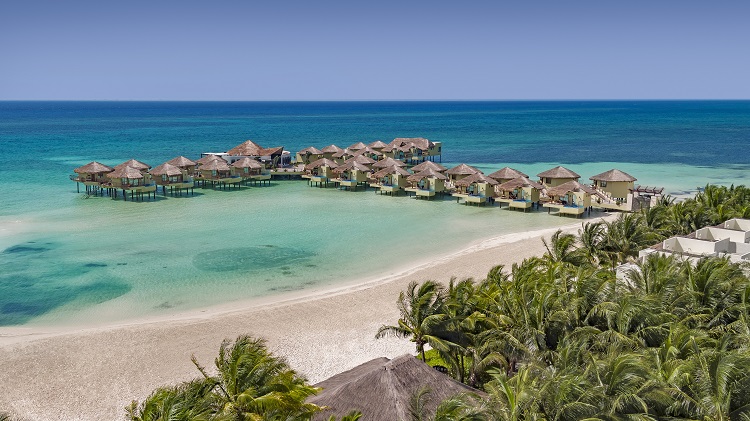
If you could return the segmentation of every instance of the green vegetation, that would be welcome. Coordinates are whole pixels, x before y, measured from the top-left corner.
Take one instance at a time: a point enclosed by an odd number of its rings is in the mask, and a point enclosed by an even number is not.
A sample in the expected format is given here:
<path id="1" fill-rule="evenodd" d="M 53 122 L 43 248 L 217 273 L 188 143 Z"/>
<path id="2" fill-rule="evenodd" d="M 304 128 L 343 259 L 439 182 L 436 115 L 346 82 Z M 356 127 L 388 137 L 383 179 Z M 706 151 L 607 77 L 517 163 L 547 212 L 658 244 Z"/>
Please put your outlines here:
<path id="1" fill-rule="evenodd" d="M 678 203 L 668 199 L 642 213 L 624 214 L 612 222 L 584 223 L 577 236 L 558 232 L 545 244 L 547 251 L 543 257 L 528 259 L 507 271 L 502 267 L 493 268 L 481 282 L 452 280 L 446 287 L 427 280 L 423 285 L 412 283 L 398 300 L 401 317 L 397 326 L 384 326 L 377 334 L 391 333 L 412 338 L 420 355 L 427 344 L 449 365 L 451 374 L 458 380 L 484 390 L 488 395 L 469 419 L 506 420 L 606 420 L 627 419 L 650 420 L 750 420 L 750 282 L 745 268 L 721 258 L 707 258 L 693 264 L 654 254 L 618 276 L 615 269 L 621 263 L 635 261 L 638 251 L 671 235 L 682 234 L 735 217 L 750 217 L 750 189 L 708 186 L 693 199 Z"/>

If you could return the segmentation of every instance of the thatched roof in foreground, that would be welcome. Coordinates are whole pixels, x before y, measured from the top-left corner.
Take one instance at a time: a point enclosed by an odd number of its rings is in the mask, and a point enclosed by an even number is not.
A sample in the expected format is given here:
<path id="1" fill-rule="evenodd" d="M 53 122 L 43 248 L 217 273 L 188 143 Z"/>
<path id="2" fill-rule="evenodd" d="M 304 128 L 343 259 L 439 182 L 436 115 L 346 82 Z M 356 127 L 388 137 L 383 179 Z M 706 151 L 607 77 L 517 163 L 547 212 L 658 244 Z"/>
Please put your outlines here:
<path id="1" fill-rule="evenodd" d="M 134 159 L 129 160 L 115 166 L 114 168 L 117 169 L 121 167 L 131 167 L 141 171 L 145 171 L 151 168 L 151 166 L 140 161 L 138 161 Z"/>
<path id="2" fill-rule="evenodd" d="M 556 167 L 538 174 L 537 176 L 542 178 L 564 179 L 568 178 L 572 179 L 576 179 L 580 178 L 580 175 L 566 168 L 561 166 Z"/>
<path id="3" fill-rule="evenodd" d="M 636 178 L 620 170 L 616 169 L 612 169 L 610 170 L 590 177 L 590 180 L 598 181 L 613 182 L 633 182 L 637 180 Z"/>
<path id="4" fill-rule="evenodd" d="M 305 166 L 306 171 L 307 170 L 311 170 L 317 168 L 327 166 L 325 167 L 335 168 L 339 167 L 339 164 L 334 161 L 327 158 L 322 158 L 317 160 L 316 160 Z"/>
<path id="5" fill-rule="evenodd" d="M 140 170 L 132 167 L 126 166 L 121 166 L 120 168 L 116 167 L 115 170 L 106 175 L 109 179 L 119 178 L 138 179 L 144 177 Z"/>
<path id="6" fill-rule="evenodd" d="M 156 167 L 151 170 L 149 174 L 156 176 L 163 176 L 161 175 L 174 176 L 181 175 L 182 171 L 179 167 L 172 165 L 167 162 Z"/>
<path id="7" fill-rule="evenodd" d="M 562 196 L 570 192 L 574 192 L 583 191 L 590 194 L 594 194 L 596 191 L 590 187 L 573 180 L 567 182 L 553 188 L 547 188 L 547 196 Z"/>
<path id="8" fill-rule="evenodd" d="M 470 166 L 466 164 L 460 164 L 448 170 L 446 173 L 452 175 L 468 175 L 477 173 L 481 173 L 481 171 L 474 167 Z"/>
<path id="9" fill-rule="evenodd" d="M 443 174 L 431 169 L 427 169 L 412 175 L 407 178 L 407 180 L 412 182 L 421 180 L 425 178 L 432 178 L 444 180 L 447 180 L 447 177 Z"/>
<path id="10" fill-rule="evenodd" d="M 425 161 L 417 165 L 412 168 L 412 171 L 417 172 L 418 172 L 422 171 L 426 169 L 430 169 L 434 170 L 438 172 L 443 172 L 447 170 L 447 168 L 446 167 L 434 162 L 430 161 Z"/>
<path id="11" fill-rule="evenodd" d="M 100 174 L 112 172 L 114 170 L 113 168 L 95 161 L 93 161 L 85 165 L 74 169 L 74 173 L 96 174 Z"/>
<path id="12" fill-rule="evenodd" d="M 387 158 L 380 160 L 373 164 L 372 165 L 373 168 L 386 168 L 394 166 L 403 167 L 407 166 L 406 165 L 403 161 L 392 159 L 394 158 L 388 157 Z"/>
<path id="13" fill-rule="evenodd" d="M 462 393 L 481 393 L 449 377 L 410 355 L 404 355 L 392 360 L 380 358 L 367 362 L 348 371 L 336 375 L 315 385 L 323 389 L 319 394 L 310 398 L 308 402 L 331 408 L 315 416 L 314 420 L 325 420 L 332 416 L 340 417 L 353 410 L 360 410 L 363 415 L 360 421 L 395 421 L 411 419 L 409 415 L 409 401 L 413 394 L 421 388 L 427 386 L 431 391 L 425 410 L 432 416 L 441 401 Z"/>
<path id="14" fill-rule="evenodd" d="M 538 190 L 541 190 L 545 188 L 542 184 L 530 180 L 526 177 L 519 177 L 512 180 L 506 182 L 499 185 L 498 188 L 504 191 L 512 191 L 520 187 L 531 187 Z"/>
<path id="15" fill-rule="evenodd" d="M 519 177 L 528 177 L 528 175 L 507 166 L 503 168 L 488 175 L 488 177 L 498 180 L 511 180 L 515 179 Z"/>
<path id="16" fill-rule="evenodd" d="M 179 156 L 175 158 L 166 162 L 167 163 L 174 166 L 181 168 L 198 165 L 197 164 L 197 163 L 183 156 Z"/>
<path id="17" fill-rule="evenodd" d="M 456 186 L 468 186 L 474 183 L 486 183 L 492 185 L 497 185 L 498 181 L 488 177 L 483 174 L 479 173 L 475 173 L 464 178 L 456 182 Z"/>
<path id="18" fill-rule="evenodd" d="M 262 164 L 256 160 L 248 157 L 244 157 L 234 162 L 231 166 L 235 168 L 252 168 L 259 169 L 264 168 Z"/>

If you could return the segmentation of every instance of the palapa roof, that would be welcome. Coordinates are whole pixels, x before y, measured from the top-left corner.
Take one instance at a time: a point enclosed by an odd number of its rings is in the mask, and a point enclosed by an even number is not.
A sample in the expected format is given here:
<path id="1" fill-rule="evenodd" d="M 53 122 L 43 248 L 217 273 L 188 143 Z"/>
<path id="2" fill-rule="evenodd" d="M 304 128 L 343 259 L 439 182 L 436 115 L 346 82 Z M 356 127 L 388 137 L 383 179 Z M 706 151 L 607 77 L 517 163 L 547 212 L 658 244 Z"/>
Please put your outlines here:
<path id="1" fill-rule="evenodd" d="M 223 158 L 219 156 L 215 155 L 207 155 L 195 161 L 197 163 L 195 164 L 204 165 L 213 161 L 218 160 L 226 162 L 227 161 Z"/>
<path id="2" fill-rule="evenodd" d="M 358 142 L 349 146 L 348 149 L 355 151 L 358 150 L 363 149 L 367 147 L 367 145 L 362 142 Z"/>
<path id="3" fill-rule="evenodd" d="M 182 174 L 182 170 L 178 167 L 167 162 L 152 169 L 150 172 L 151 175 L 160 176 L 164 175 L 171 176 L 176 176 Z"/>
<path id="4" fill-rule="evenodd" d="M 223 160 L 213 160 L 200 166 L 200 171 L 230 171 L 230 168 L 227 162 Z"/>
<path id="5" fill-rule="evenodd" d="M 316 160 L 305 166 L 305 170 L 310 170 L 321 167 L 326 166 L 331 168 L 335 168 L 339 167 L 339 164 L 334 161 L 327 158 L 322 158 L 317 160 Z"/>
<path id="6" fill-rule="evenodd" d="M 373 149 L 368 146 L 365 147 L 365 148 L 358 150 L 353 155 L 373 154 L 377 156 L 381 156 L 384 154 L 383 153 L 377 150 Z"/>
<path id="7" fill-rule="evenodd" d="M 313 146 L 309 146 L 311 147 L 305 148 L 303 149 L 298 152 L 299 155 L 303 155 L 307 154 L 312 155 L 321 155 L 325 153 L 323 151 L 318 149 Z"/>
<path id="8" fill-rule="evenodd" d="M 432 161 L 425 161 L 417 165 L 412 168 L 412 171 L 417 172 L 419 172 L 429 168 L 434 170 L 440 172 L 446 171 L 448 169 L 446 167 Z"/>
<path id="9" fill-rule="evenodd" d="M 340 173 L 344 172 L 348 170 L 355 170 L 363 172 L 372 172 L 372 170 L 367 166 L 361 163 L 351 160 L 334 169 L 334 172 Z"/>
<path id="10" fill-rule="evenodd" d="M 486 183 L 492 185 L 497 185 L 499 182 L 481 173 L 475 173 L 464 178 L 454 183 L 458 186 L 468 186 L 474 183 Z"/>
<path id="11" fill-rule="evenodd" d="M 322 152 L 325 153 L 335 153 L 343 151 L 344 149 L 341 148 L 334 144 L 332 144 L 321 149 Z"/>
<path id="12" fill-rule="evenodd" d="M 368 157 L 363 155 L 357 155 L 345 161 L 345 163 L 353 160 L 361 164 L 367 165 L 371 165 L 377 162 Z"/>
<path id="13" fill-rule="evenodd" d="M 168 164 L 181 168 L 198 165 L 197 164 L 197 163 L 183 156 L 179 156 L 171 160 L 167 161 Z"/>
<path id="14" fill-rule="evenodd" d="M 537 176 L 541 178 L 566 179 L 576 179 L 580 178 L 580 175 L 566 168 L 561 166 L 556 167 L 538 174 Z"/>
<path id="15" fill-rule="evenodd" d="M 488 177 L 498 180 L 511 180 L 515 179 L 519 177 L 528 177 L 528 175 L 507 166 L 503 168 L 488 175 Z"/>
<path id="16" fill-rule="evenodd" d="M 337 158 L 342 158 L 346 156 L 353 156 L 353 151 L 351 151 L 347 149 L 343 149 L 333 154 L 332 157 Z"/>
<path id="17" fill-rule="evenodd" d="M 430 147 L 434 146 L 434 143 L 424 138 L 396 138 L 388 144 L 392 148 L 400 147 L 402 146 L 415 147 L 424 151 L 428 150 Z"/>
<path id="18" fill-rule="evenodd" d="M 360 421 L 404 420 L 411 419 L 409 412 L 409 403 L 413 393 L 426 386 L 432 391 L 428 396 L 426 407 L 429 420 L 433 416 L 439 403 L 444 400 L 462 393 L 474 393 L 478 395 L 482 393 L 465 385 L 438 371 L 410 355 L 405 355 L 394 359 L 380 358 L 372 360 L 345 372 L 336 375 L 315 385 L 323 389 L 320 393 L 309 398 L 308 402 L 328 407 L 329 410 L 316 414 L 314 420 L 325 420 L 332 416 L 340 417 L 353 410 L 360 410 L 363 415 Z"/>
<path id="19" fill-rule="evenodd" d="M 244 157 L 234 162 L 230 167 L 239 168 L 263 168 L 262 164 L 256 160 L 248 157 Z"/>
<path id="20" fill-rule="evenodd" d="M 574 180 L 572 180 L 552 188 L 547 188 L 547 196 L 562 196 L 570 192 L 583 191 L 590 194 L 594 194 L 596 191 L 592 188 L 588 186 L 582 184 Z"/>
<path id="21" fill-rule="evenodd" d="M 388 146 L 389 145 L 379 140 L 377 140 L 367 145 L 371 148 L 375 148 L 380 149 L 384 148 Z"/>
<path id="22" fill-rule="evenodd" d="M 109 179 L 115 178 L 121 178 L 134 179 L 143 178 L 143 175 L 140 170 L 129 166 L 122 166 L 114 168 L 115 170 L 106 175 Z"/>
<path id="23" fill-rule="evenodd" d="M 141 171 L 145 171 L 151 168 L 151 166 L 140 161 L 138 161 L 134 159 L 129 160 L 115 166 L 114 168 L 117 169 L 121 167 L 126 167 L 126 166 L 134 168 Z"/>
<path id="24" fill-rule="evenodd" d="M 448 178 L 441 173 L 434 170 L 428 168 L 418 173 L 412 175 L 407 178 L 408 181 L 418 181 L 424 178 L 434 178 L 444 180 Z"/>
<path id="25" fill-rule="evenodd" d="M 518 177 L 508 181 L 499 185 L 498 188 L 505 191 L 511 191 L 517 188 L 522 187 L 531 187 L 538 190 L 541 190 L 545 188 L 542 184 L 530 180 L 526 177 Z"/>
<path id="26" fill-rule="evenodd" d="M 390 157 L 386 158 L 376 162 L 371 166 L 374 168 L 387 168 L 392 166 L 405 167 L 406 165 L 405 163 L 399 160 L 396 160 Z"/>
<path id="27" fill-rule="evenodd" d="M 407 176 L 411 175 L 411 173 L 405 169 L 401 167 L 393 165 L 395 166 L 391 166 L 383 168 L 373 174 L 373 177 L 379 178 L 387 175 L 396 174 Z"/>
<path id="28" fill-rule="evenodd" d="M 113 172 L 114 168 L 108 166 L 100 163 L 96 161 L 93 161 L 85 165 L 74 169 L 74 173 L 98 174 Z"/>
<path id="29" fill-rule="evenodd" d="M 259 145 L 251 140 L 248 140 L 226 152 L 228 154 L 234 156 L 264 156 L 276 154 L 283 152 L 283 147 L 264 148 Z"/>
<path id="30" fill-rule="evenodd" d="M 448 170 L 446 173 L 452 175 L 468 175 L 477 173 L 481 173 L 481 171 L 473 167 L 466 164 L 461 164 Z"/>
<path id="31" fill-rule="evenodd" d="M 590 180 L 598 181 L 613 182 L 633 182 L 637 180 L 636 178 L 624 172 L 617 169 L 613 169 L 590 177 Z"/>

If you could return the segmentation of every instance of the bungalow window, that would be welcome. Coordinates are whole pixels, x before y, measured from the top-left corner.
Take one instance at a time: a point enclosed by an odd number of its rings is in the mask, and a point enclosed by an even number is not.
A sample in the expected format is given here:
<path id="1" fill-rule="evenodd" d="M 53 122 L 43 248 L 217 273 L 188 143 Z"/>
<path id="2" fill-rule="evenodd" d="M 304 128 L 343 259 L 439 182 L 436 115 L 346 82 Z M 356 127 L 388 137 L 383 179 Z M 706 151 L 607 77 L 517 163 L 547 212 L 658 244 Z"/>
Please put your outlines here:
<path id="1" fill-rule="evenodd" d="M 605 181 L 600 181 L 600 187 L 607 187 L 607 182 Z"/>

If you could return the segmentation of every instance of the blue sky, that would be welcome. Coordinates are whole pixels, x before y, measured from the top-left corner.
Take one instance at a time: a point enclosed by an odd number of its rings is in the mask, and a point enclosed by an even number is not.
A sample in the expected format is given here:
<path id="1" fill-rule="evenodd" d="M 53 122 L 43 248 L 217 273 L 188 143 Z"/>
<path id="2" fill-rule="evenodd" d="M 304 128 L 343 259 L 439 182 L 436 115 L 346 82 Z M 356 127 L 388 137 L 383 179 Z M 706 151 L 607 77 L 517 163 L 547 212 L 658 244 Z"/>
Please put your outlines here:
<path id="1" fill-rule="evenodd" d="M 263 1 L 66 1 L 4 0 L 0 5 L 0 99 L 207 100 L 550 99 L 748 99 L 750 90 L 750 1 L 465 1 Z"/>

